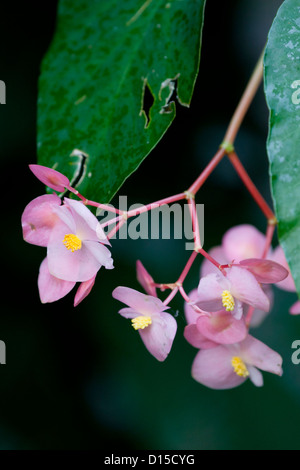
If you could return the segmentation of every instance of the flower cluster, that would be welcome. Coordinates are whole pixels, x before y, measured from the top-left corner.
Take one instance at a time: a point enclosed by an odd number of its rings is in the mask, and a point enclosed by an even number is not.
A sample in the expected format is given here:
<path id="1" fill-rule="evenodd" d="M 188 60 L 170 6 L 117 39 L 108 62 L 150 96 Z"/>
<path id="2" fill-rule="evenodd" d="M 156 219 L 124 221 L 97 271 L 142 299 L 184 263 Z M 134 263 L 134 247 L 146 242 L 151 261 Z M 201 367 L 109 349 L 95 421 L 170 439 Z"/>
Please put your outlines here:
<path id="1" fill-rule="evenodd" d="M 190 293 L 191 302 L 185 304 L 185 314 L 187 322 L 184 332 L 185 339 L 199 350 L 192 365 L 192 376 L 199 382 L 211 388 L 220 389 L 232 388 L 242 383 L 248 378 L 257 386 L 263 385 L 263 378 L 259 369 L 282 375 L 282 360 L 279 354 L 249 334 L 249 328 L 259 325 L 271 309 L 273 298 L 271 283 L 281 288 L 292 290 L 293 281 L 282 251 L 279 246 L 273 251 L 269 249 L 266 260 L 258 259 L 264 249 L 266 242 L 265 236 L 254 227 L 249 225 L 240 225 L 227 231 L 222 240 L 222 245 L 212 248 L 209 252 L 220 264 L 227 267 L 225 276 L 211 263 L 206 258 L 201 266 L 199 287 Z"/>
<path id="2" fill-rule="evenodd" d="M 146 348 L 159 361 L 164 361 L 170 352 L 177 330 L 177 321 L 168 311 L 170 302 L 179 291 L 185 301 L 184 308 L 186 323 L 183 334 L 186 340 L 198 350 L 192 366 L 192 375 L 195 380 L 208 387 L 216 389 L 234 388 L 249 378 L 257 386 L 264 385 L 261 371 L 267 371 L 278 375 L 282 374 L 282 357 L 249 333 L 250 329 L 260 324 L 271 309 L 273 301 L 272 284 L 295 293 L 295 286 L 281 247 L 271 249 L 271 237 L 263 234 L 251 225 L 241 225 L 228 230 L 223 237 L 221 245 L 213 248 L 207 253 L 200 247 L 192 193 L 188 191 L 173 197 L 177 199 L 188 199 L 193 225 L 196 229 L 195 248 L 178 280 L 171 284 L 156 284 L 141 262 L 137 261 L 137 278 L 146 293 L 122 286 L 116 287 L 111 295 L 126 306 L 119 311 L 121 316 L 131 320 L 132 327 L 137 330 Z M 75 296 L 74 305 L 78 305 L 91 291 L 98 271 L 103 266 L 107 269 L 113 269 L 113 262 L 109 248 L 110 242 L 98 220 L 87 207 L 88 203 L 100 207 L 104 206 L 87 200 L 71 187 L 68 179 L 58 171 L 37 165 L 31 165 L 30 169 L 44 184 L 61 194 L 47 194 L 36 198 L 26 206 L 22 216 L 23 237 L 29 243 L 47 248 L 47 255 L 41 264 L 37 281 L 41 303 L 56 301 L 69 293 L 76 283 L 80 283 Z M 204 257 L 200 271 L 199 285 L 188 296 L 184 291 L 183 282 L 192 264 L 200 252 Z M 117 225 L 113 233 L 130 217 L 136 215 L 135 211 L 125 213 L 115 209 Z M 170 289 L 171 293 L 162 301 L 157 294 L 158 288 L 162 291 Z M 300 313 L 300 303 L 296 302 L 289 311 L 293 314 Z M 67 191 L 74 193 L 82 200 L 77 200 L 64 196 Z M 158 204 L 163 205 L 167 200 L 160 200 Z"/>

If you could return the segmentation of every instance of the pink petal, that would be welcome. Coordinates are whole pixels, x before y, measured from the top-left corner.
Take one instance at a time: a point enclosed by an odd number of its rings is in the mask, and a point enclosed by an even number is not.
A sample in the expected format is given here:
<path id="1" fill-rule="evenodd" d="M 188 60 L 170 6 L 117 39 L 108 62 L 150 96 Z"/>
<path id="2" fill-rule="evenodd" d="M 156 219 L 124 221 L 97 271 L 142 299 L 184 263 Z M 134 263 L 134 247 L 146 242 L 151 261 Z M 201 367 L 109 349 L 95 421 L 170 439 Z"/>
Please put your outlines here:
<path id="1" fill-rule="evenodd" d="M 91 241 L 85 241 L 84 243 L 84 247 L 92 254 L 95 260 L 99 263 L 99 267 L 98 269 L 102 266 L 103 266 L 107 269 L 112 269 L 114 268 L 110 250 L 99 242 Z"/>
<path id="2" fill-rule="evenodd" d="M 124 303 L 130 307 L 134 310 L 142 315 L 148 315 L 152 316 L 152 314 L 164 311 L 170 307 L 165 306 L 161 300 L 156 297 L 146 295 L 135 290 L 127 287 L 120 286 L 113 290 L 112 296 L 116 299 Z"/>
<path id="3" fill-rule="evenodd" d="M 94 285 L 96 276 L 93 277 L 93 278 L 87 281 L 82 282 L 78 288 L 74 299 L 74 306 L 77 306 L 84 298 L 88 296 L 91 291 L 91 290 Z"/>
<path id="4" fill-rule="evenodd" d="M 265 311 L 269 311 L 269 300 L 268 298 L 253 275 L 248 270 L 234 266 L 228 270 L 227 279 L 231 282 L 231 287 L 230 291 L 233 296 L 243 302 L 261 310 Z"/>
<path id="5" fill-rule="evenodd" d="M 280 264 L 288 270 L 289 274 L 284 280 L 275 285 L 281 289 L 291 292 L 296 292 L 296 290 L 295 283 L 293 279 L 283 250 L 281 246 L 279 245 L 278 245 L 275 250 L 274 250 L 270 259 Z"/>
<path id="6" fill-rule="evenodd" d="M 21 220 L 24 240 L 29 243 L 41 246 L 47 246 L 49 239 L 50 233 L 58 218 L 55 212 L 55 209 L 60 206 L 61 202 L 59 196 L 52 194 L 54 195 L 45 195 L 37 197 L 28 204 L 23 212 Z"/>
<path id="7" fill-rule="evenodd" d="M 249 366 L 247 368 L 248 370 L 250 379 L 255 386 L 259 387 L 263 386 L 263 376 L 262 374 L 256 367 L 247 365 Z"/>
<path id="8" fill-rule="evenodd" d="M 270 312 L 265 312 L 259 309 L 254 309 L 254 310 L 251 317 L 250 326 L 251 328 L 260 326 L 261 325 L 263 321 L 269 313 Z M 271 311 L 274 301 L 274 294 L 271 286 L 267 285 L 263 286 L 262 285 L 263 290 L 267 296 L 269 300 L 270 304 L 270 309 Z"/>
<path id="9" fill-rule="evenodd" d="M 245 323 L 244 319 L 236 320 L 231 312 L 227 312 L 224 310 L 215 312 L 210 315 L 199 315 L 196 325 L 200 333 L 205 337 L 216 343 L 225 344 L 233 344 L 242 341 L 246 337 L 248 332 Z"/>
<path id="10" fill-rule="evenodd" d="M 239 344 L 240 349 L 242 358 L 247 364 L 252 365 L 262 370 L 270 372 L 278 375 L 282 375 L 282 360 L 281 356 L 266 345 L 262 342 L 258 340 L 250 335 L 248 335 L 246 339 Z"/>
<path id="11" fill-rule="evenodd" d="M 289 310 L 289 313 L 293 315 L 297 315 L 300 314 L 300 301 L 298 300 L 297 302 L 293 304 Z"/>
<path id="12" fill-rule="evenodd" d="M 36 177 L 47 186 L 59 192 L 63 192 L 70 184 L 68 178 L 59 172 L 44 166 L 34 164 L 30 164 L 29 167 Z"/>
<path id="13" fill-rule="evenodd" d="M 45 258 L 41 264 L 39 272 L 38 281 L 38 287 L 39 291 L 40 299 L 42 303 L 46 303 L 53 302 L 60 299 L 69 293 L 75 285 L 75 282 L 64 281 L 53 276 L 49 273 L 47 258 Z"/>
<path id="14" fill-rule="evenodd" d="M 248 258 L 258 258 L 262 256 L 264 250 L 266 237 L 253 226 L 248 224 L 244 224 L 232 228 L 227 231 L 223 237 L 222 242 L 222 246 L 226 257 L 230 262 L 234 260 L 236 262 Z"/>
<path id="15" fill-rule="evenodd" d="M 222 301 L 222 292 L 225 290 L 230 290 L 230 284 L 227 279 L 221 274 L 215 274 L 213 273 L 201 278 L 198 288 L 198 295 L 195 304 L 201 309 L 205 311 L 210 312 L 221 310 L 223 308 Z"/>
<path id="16" fill-rule="evenodd" d="M 165 312 L 161 312 L 160 314 L 152 317 L 152 324 L 149 326 L 139 331 L 142 340 L 145 346 L 148 350 L 156 359 L 160 361 L 164 361 L 170 352 L 177 329 L 177 323 L 175 319 L 169 314 Z"/>
<path id="17" fill-rule="evenodd" d="M 136 265 L 137 275 L 137 279 L 138 281 L 144 289 L 147 294 L 157 297 L 156 291 L 156 289 L 154 285 L 154 280 L 144 267 L 141 261 L 137 260 Z"/>
<path id="18" fill-rule="evenodd" d="M 218 344 L 214 342 L 209 340 L 201 334 L 196 325 L 197 324 L 190 324 L 185 327 L 184 332 L 184 338 L 194 347 L 200 349 L 207 349 L 218 346 Z"/>
<path id="19" fill-rule="evenodd" d="M 288 270 L 281 265 L 273 261 L 262 259 L 257 259 L 251 258 L 253 259 L 247 259 L 243 260 L 238 263 L 249 270 L 255 277 L 258 282 L 267 284 L 272 283 L 276 283 L 286 278 L 289 274 Z"/>
<path id="20" fill-rule="evenodd" d="M 221 345 L 214 348 L 199 351 L 194 360 L 192 366 L 192 375 L 195 380 L 208 387 L 214 389 L 228 389 L 236 387 L 243 383 L 247 379 L 239 376 L 234 372 L 231 362 L 232 358 L 232 352 L 226 347 Z"/>
<path id="21" fill-rule="evenodd" d="M 95 241 L 111 245 L 107 238 L 98 220 L 90 210 L 80 201 L 64 198 L 64 204 L 71 209 L 72 214 L 76 225 L 76 234 L 80 239 L 84 240 Z"/>

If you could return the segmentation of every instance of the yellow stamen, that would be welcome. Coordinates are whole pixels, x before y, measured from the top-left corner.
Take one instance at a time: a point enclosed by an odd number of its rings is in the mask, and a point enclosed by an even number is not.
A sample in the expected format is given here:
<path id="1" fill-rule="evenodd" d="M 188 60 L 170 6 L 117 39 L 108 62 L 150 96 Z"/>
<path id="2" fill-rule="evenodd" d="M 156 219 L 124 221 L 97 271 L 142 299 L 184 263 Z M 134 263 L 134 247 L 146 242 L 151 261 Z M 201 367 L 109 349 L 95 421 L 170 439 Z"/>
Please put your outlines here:
<path id="1" fill-rule="evenodd" d="M 222 301 L 223 307 L 227 308 L 226 309 L 226 311 L 233 311 L 235 306 L 234 298 L 228 290 L 224 290 L 222 293 Z"/>
<path id="2" fill-rule="evenodd" d="M 232 358 L 231 363 L 235 373 L 239 376 L 244 378 L 250 375 L 247 368 L 245 364 L 240 357 L 236 356 L 235 356 L 233 357 Z"/>
<path id="3" fill-rule="evenodd" d="M 82 243 L 80 239 L 74 234 L 66 234 L 63 240 L 63 244 L 65 245 L 68 250 L 71 250 L 71 252 L 81 249 Z"/>
<path id="4" fill-rule="evenodd" d="M 151 317 L 141 316 L 139 316 L 134 318 L 130 321 L 132 321 L 132 325 L 135 330 L 142 329 L 143 329 L 148 326 L 151 325 L 152 321 Z"/>

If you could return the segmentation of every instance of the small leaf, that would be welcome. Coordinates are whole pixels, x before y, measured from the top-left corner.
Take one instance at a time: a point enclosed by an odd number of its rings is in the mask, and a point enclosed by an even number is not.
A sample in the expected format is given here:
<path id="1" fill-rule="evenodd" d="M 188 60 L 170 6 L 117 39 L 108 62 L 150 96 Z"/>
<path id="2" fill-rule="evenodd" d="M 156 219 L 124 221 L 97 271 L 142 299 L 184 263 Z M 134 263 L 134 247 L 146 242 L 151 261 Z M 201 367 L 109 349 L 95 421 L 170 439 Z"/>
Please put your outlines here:
<path id="1" fill-rule="evenodd" d="M 60 0 L 56 34 L 42 64 L 39 86 L 38 115 L 38 163 L 53 168 L 66 175 L 74 186 L 89 199 L 95 199 L 99 202 L 109 202 L 124 181 L 140 164 L 162 137 L 175 117 L 175 98 L 181 105 L 189 106 L 199 66 L 202 24 L 205 0 L 184 1 L 174 0 L 129 0 L 125 2 L 118 0 Z"/>
<path id="2" fill-rule="evenodd" d="M 269 133 L 267 147 L 270 164 L 271 182 L 275 210 L 278 221 L 278 232 L 280 243 L 283 248 L 297 288 L 298 294 L 300 293 L 300 146 L 300 32 L 300 7 L 299 0 L 285 0 L 279 10 L 270 31 L 264 59 L 265 69 L 264 83 L 267 102 L 270 110 Z"/>

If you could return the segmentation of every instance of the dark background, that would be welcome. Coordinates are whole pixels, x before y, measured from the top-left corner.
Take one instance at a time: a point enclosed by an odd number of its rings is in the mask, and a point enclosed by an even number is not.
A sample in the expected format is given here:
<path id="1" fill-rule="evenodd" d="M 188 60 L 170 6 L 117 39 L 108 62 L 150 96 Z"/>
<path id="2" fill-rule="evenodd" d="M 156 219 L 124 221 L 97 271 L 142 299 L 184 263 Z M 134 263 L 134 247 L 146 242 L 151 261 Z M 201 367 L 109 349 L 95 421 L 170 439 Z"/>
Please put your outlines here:
<path id="1" fill-rule="evenodd" d="M 289 316 L 288 309 L 297 296 L 276 290 L 274 311 L 253 334 L 281 354 L 284 360 L 283 378 L 264 373 L 265 386 L 259 389 L 249 381 L 236 389 L 225 391 L 209 390 L 191 379 L 190 370 L 196 351 L 182 337 L 184 323 L 182 299 L 178 296 L 172 302 L 173 311 L 179 310 L 178 332 L 170 355 L 164 363 L 159 363 L 145 349 L 135 331 L 116 313 L 121 305 L 111 297 L 112 290 L 120 284 L 139 289 L 135 271 L 135 261 L 139 258 L 158 282 L 176 280 L 187 258 L 182 240 L 114 241 L 112 249 L 115 265 L 114 271 L 100 271 L 93 292 L 77 308 L 73 308 L 74 292 L 55 304 L 41 305 L 36 284 L 39 265 L 46 250 L 25 243 L 22 239 L 20 219 L 25 204 L 45 191 L 28 169 L 28 164 L 36 162 L 36 114 L 37 82 L 41 60 L 51 40 L 55 26 L 56 2 L 46 1 L 35 4 L 12 2 L 2 7 L 0 35 L 0 77 L 7 85 L 7 104 L 0 107 L 0 140 L 2 195 L 1 260 L 2 274 L 0 336 L 7 348 L 7 365 L 0 365 L 0 449 L 99 449 L 104 450 L 155 449 L 180 450 L 207 449 L 299 449 L 300 393 L 300 367 L 291 363 L 291 343 L 300 337 L 300 318 Z M 200 70 L 190 110 L 177 106 L 177 118 L 162 140 L 120 191 L 120 195 L 128 195 L 129 201 L 147 203 L 182 191 L 187 188 L 213 156 L 222 140 L 229 121 L 267 38 L 267 33 L 281 1 L 265 0 L 214 1 L 207 0 Z M 264 233 L 266 226 L 265 218 L 250 197 L 228 162 L 224 160 L 197 195 L 197 202 L 205 204 L 205 249 L 220 243 L 223 233 L 234 224 L 251 223 Z M 244 165 L 267 201 L 271 204 L 266 149 L 268 112 L 261 87 L 238 135 L 236 149 Z M 185 285 L 188 293 L 199 281 L 199 263 L 195 263 Z"/>

